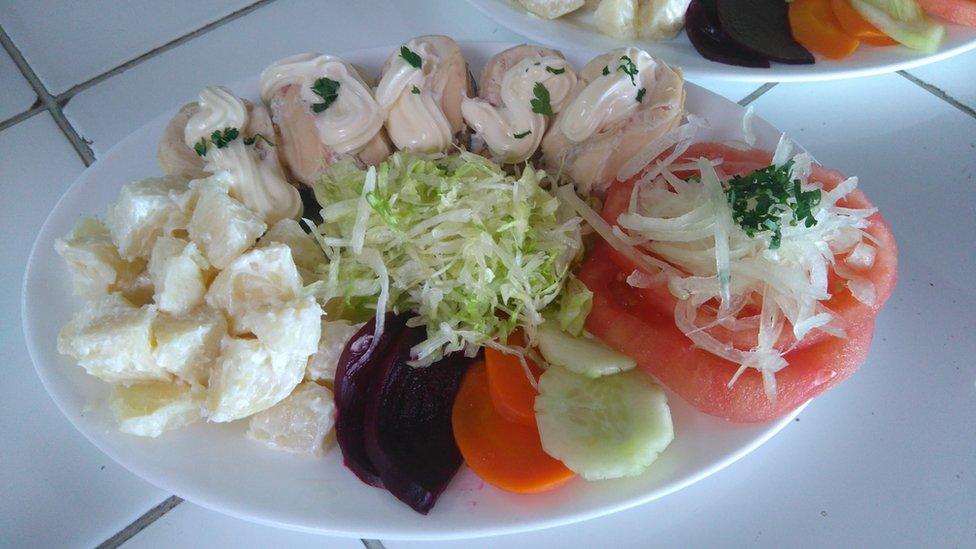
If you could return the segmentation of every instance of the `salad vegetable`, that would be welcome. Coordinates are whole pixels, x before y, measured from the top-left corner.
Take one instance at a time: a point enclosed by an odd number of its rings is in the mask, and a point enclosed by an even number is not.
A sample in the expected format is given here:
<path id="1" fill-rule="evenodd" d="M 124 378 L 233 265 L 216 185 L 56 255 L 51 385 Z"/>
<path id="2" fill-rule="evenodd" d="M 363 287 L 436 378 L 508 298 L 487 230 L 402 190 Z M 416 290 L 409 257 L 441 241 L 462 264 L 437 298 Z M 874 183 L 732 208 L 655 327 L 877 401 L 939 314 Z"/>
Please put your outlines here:
<path id="1" fill-rule="evenodd" d="M 519 177 L 509 176 L 497 165 L 482 157 L 465 152 L 449 155 L 423 155 L 400 152 L 373 170 L 362 170 L 349 163 L 338 163 L 314 188 L 322 209 L 323 223 L 314 230 L 330 261 L 322 267 L 324 300 L 338 300 L 337 310 L 349 317 L 377 316 L 377 332 L 382 332 L 381 316 L 388 310 L 415 310 L 419 316 L 410 324 L 427 326 L 427 338 L 413 348 L 414 365 L 427 365 L 456 350 L 473 356 L 482 345 L 498 347 L 517 326 L 526 330 L 531 340 L 546 308 L 556 300 L 582 247 L 579 218 L 565 213 L 558 201 L 542 187 L 547 175 L 527 166 Z M 573 323 L 571 317 L 583 310 L 583 299 L 566 303 L 557 314 Z"/>

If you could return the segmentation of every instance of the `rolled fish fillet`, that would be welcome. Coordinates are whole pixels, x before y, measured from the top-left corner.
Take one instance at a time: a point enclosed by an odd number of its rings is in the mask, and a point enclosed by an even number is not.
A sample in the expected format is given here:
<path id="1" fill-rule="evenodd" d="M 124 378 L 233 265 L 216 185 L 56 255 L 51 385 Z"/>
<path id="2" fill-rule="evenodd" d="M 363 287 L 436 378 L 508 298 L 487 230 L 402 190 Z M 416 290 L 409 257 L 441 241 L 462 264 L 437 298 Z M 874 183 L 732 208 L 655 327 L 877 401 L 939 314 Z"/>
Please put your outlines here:
<path id="1" fill-rule="evenodd" d="M 684 82 L 681 73 L 639 49 L 630 47 L 615 50 L 591 60 L 579 73 L 579 93 L 559 114 L 543 140 L 542 146 L 544 165 L 549 171 L 562 173 L 574 181 L 580 191 L 602 195 L 615 178 L 620 167 L 639 152 L 646 144 L 663 135 L 678 125 L 684 113 Z"/>
<path id="2" fill-rule="evenodd" d="M 426 153 L 450 150 L 458 140 L 464 140 L 465 125 L 461 110 L 461 103 L 464 97 L 474 95 L 474 86 L 460 48 L 454 40 L 447 36 L 419 36 L 404 44 L 388 58 L 382 69 L 380 80 L 375 91 L 376 100 L 384 111 L 386 131 L 397 149 Z"/>
<path id="3" fill-rule="evenodd" d="M 578 90 L 576 71 L 558 50 L 526 45 L 519 45 L 499 53 L 488 62 L 482 74 L 480 96 L 475 98 L 463 98 L 461 107 L 464 119 L 473 131 L 472 150 L 484 153 L 499 162 L 509 164 L 525 161 L 534 155 L 541 143 L 552 115 L 561 111 Z M 545 99 L 545 104 L 541 103 L 540 95 Z"/>
<path id="4" fill-rule="evenodd" d="M 391 145 L 383 129 L 384 113 L 376 101 L 370 86 L 359 69 L 336 56 L 313 53 L 307 53 L 286 58 L 272 64 L 262 73 L 260 81 L 262 99 L 269 107 L 273 121 L 281 159 L 294 180 L 310 186 L 319 179 L 325 170 L 340 159 L 349 158 L 364 166 L 379 164 L 392 152 Z"/>

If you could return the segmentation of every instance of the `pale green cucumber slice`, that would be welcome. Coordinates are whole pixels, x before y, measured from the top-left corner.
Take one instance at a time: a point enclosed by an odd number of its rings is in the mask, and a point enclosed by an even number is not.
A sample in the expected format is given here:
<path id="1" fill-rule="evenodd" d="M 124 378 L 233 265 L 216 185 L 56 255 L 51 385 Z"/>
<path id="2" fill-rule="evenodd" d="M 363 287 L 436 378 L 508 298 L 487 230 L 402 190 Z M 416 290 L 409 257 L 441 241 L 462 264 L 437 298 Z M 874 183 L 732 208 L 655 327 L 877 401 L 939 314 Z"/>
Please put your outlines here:
<path id="1" fill-rule="evenodd" d="M 588 480 L 608 479 L 638 475 L 645 471 L 674 438 L 671 416 L 664 391 L 644 373 L 636 370 L 615 375 L 596 378 L 589 378 L 553 365 L 539 378 L 539 393 L 535 401 L 536 418 L 543 448 L 548 454 L 563 462 L 569 469 Z"/>
<path id="2" fill-rule="evenodd" d="M 941 43 L 945 33 L 944 26 L 928 18 L 913 0 L 851 0 L 851 5 L 863 17 L 891 38 L 910 48 L 929 53 L 936 51 Z"/>
<path id="3" fill-rule="evenodd" d="M 632 369 L 637 365 L 634 360 L 608 347 L 597 340 L 574 336 L 562 331 L 552 323 L 544 323 L 538 330 L 538 348 L 548 363 L 563 367 L 575 373 L 592 378 L 614 374 Z"/>

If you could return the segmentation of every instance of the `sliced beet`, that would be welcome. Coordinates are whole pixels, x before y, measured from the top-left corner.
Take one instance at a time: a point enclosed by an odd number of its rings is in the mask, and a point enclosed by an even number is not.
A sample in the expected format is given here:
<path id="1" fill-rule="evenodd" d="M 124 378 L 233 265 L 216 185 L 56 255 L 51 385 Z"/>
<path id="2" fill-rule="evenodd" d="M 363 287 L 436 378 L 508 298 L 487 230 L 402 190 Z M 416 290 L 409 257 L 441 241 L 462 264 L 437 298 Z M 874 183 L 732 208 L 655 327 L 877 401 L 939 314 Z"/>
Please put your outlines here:
<path id="1" fill-rule="evenodd" d="M 336 441 L 342 453 L 345 465 L 363 481 L 374 486 L 383 487 L 378 472 L 367 456 L 364 437 L 366 408 L 371 399 L 371 387 L 378 369 L 373 364 L 386 355 L 389 348 L 405 328 L 406 315 L 395 316 L 391 313 L 386 315 L 382 335 L 374 339 L 375 322 L 367 322 L 347 343 L 340 356 L 334 383 L 334 398 L 336 406 Z"/>
<path id="2" fill-rule="evenodd" d="M 689 39 L 698 52 L 707 59 L 721 63 L 739 66 L 759 68 L 768 68 L 770 64 L 768 59 L 743 48 L 728 36 L 721 26 L 717 15 L 716 0 L 692 0 L 686 12 L 685 26 Z"/>
<path id="3" fill-rule="evenodd" d="M 717 15 L 722 29 L 736 42 L 749 51 L 773 61 L 790 64 L 811 64 L 815 61 L 814 57 L 809 51 L 794 40 L 791 33 L 788 17 L 788 4 L 783 0 L 717 0 Z"/>
<path id="4" fill-rule="evenodd" d="M 384 487 L 399 499 L 421 514 L 427 514 L 464 461 L 454 439 L 451 417 L 454 400 L 464 373 L 473 360 L 460 353 L 454 353 L 427 367 L 413 367 L 408 364 L 411 348 L 425 339 L 426 331 L 423 326 L 405 329 L 378 364 L 370 396 L 371 400 L 366 412 L 365 431 L 365 451 L 378 472 Z"/>

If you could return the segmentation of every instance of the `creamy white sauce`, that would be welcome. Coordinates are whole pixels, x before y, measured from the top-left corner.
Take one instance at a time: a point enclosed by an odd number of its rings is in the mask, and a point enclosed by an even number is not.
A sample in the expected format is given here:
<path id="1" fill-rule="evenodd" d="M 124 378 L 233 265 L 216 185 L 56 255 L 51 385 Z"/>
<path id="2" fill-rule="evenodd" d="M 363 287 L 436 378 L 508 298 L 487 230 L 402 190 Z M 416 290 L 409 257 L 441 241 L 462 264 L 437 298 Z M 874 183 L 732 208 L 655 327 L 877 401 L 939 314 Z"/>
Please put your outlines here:
<path id="1" fill-rule="evenodd" d="M 335 56 L 312 53 L 307 53 L 285 58 L 273 64 L 263 71 L 260 81 L 262 99 L 268 104 L 279 90 L 290 85 L 299 85 L 301 99 L 306 102 L 315 118 L 315 122 L 321 142 L 340 154 L 355 154 L 365 147 L 383 127 L 384 113 L 375 99 L 371 90 L 352 65 Z M 322 98 L 311 89 L 317 80 L 324 77 L 339 82 L 337 99 L 324 111 L 317 113 L 312 112 L 312 105 L 322 102 Z"/>
<path id="2" fill-rule="evenodd" d="M 559 112 L 569 100 L 577 82 L 576 72 L 564 59 L 552 56 L 532 56 L 522 60 L 504 73 L 500 88 L 502 106 L 495 106 L 482 98 L 463 98 L 461 109 L 465 120 L 485 142 L 494 158 L 502 163 L 514 163 L 526 160 L 535 152 L 542 140 L 546 126 L 545 116 L 532 112 L 531 101 L 535 98 L 534 91 L 535 85 L 540 82 L 550 93 L 550 104 L 554 114 Z M 547 69 L 563 70 L 562 74 L 554 74 Z"/>
<path id="3" fill-rule="evenodd" d="M 582 142 L 595 133 L 629 117 L 641 104 L 636 100 L 640 89 L 645 89 L 645 95 L 649 96 L 655 84 L 654 75 L 656 62 L 648 53 L 633 47 L 615 50 L 606 55 L 608 74 L 600 74 L 587 83 L 581 91 L 566 108 L 561 118 L 561 130 L 568 139 L 575 142 Z M 632 60 L 638 72 L 632 77 L 619 67 L 625 63 L 621 57 L 627 57 Z"/>
<path id="4" fill-rule="evenodd" d="M 202 138 L 208 139 L 204 169 L 210 173 L 227 172 L 232 180 L 229 192 L 247 207 L 261 216 L 268 225 L 285 218 L 298 218 L 302 212 L 302 205 L 299 193 L 286 179 L 274 151 L 261 158 L 254 145 L 245 145 L 243 139 L 249 118 L 246 104 L 222 87 L 209 87 L 200 92 L 198 104 L 200 110 L 189 119 L 184 134 L 184 140 L 187 146 L 192 148 Z M 220 149 L 209 140 L 214 131 L 222 131 L 228 128 L 237 128 L 240 136 Z"/>
<path id="5" fill-rule="evenodd" d="M 386 128 L 391 139 L 398 149 L 420 152 L 434 152 L 447 150 L 453 144 L 453 130 L 440 105 L 444 89 L 438 89 L 438 77 L 445 60 L 432 42 L 422 39 L 412 39 L 404 45 L 421 57 L 422 63 L 420 68 L 413 67 L 400 54 L 399 50 L 390 58 L 375 92 L 377 101 L 386 114 Z"/>

